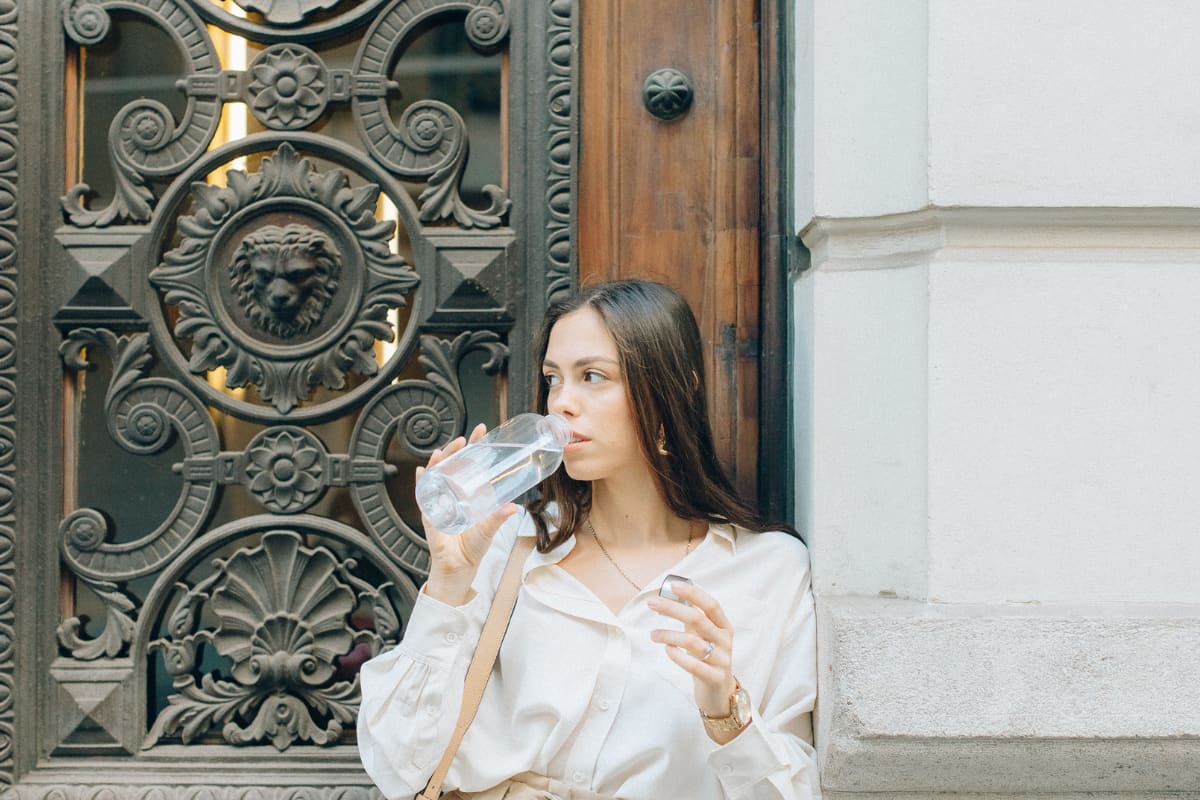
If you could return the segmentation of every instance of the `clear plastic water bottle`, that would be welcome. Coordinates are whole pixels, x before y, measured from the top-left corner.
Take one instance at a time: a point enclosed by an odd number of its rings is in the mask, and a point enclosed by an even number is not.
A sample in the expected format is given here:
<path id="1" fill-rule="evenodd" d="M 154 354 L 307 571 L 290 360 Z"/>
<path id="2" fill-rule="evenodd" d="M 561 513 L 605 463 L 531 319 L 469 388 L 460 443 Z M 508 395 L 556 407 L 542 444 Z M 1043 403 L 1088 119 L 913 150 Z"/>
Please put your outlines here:
<path id="1" fill-rule="evenodd" d="M 561 465 L 563 448 L 572 438 L 568 421 L 562 416 L 527 413 L 516 416 L 490 431 L 482 438 L 423 472 L 416 482 L 415 492 L 418 506 L 433 527 L 447 534 L 459 534 L 538 484 Z"/>

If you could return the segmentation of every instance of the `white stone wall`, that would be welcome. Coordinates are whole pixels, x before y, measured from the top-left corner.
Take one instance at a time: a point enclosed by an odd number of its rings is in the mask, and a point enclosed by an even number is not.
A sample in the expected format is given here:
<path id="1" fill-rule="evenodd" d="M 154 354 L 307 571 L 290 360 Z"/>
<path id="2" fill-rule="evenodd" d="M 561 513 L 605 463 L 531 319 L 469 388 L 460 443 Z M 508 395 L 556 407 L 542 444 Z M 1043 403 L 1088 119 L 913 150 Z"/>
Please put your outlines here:
<path id="1" fill-rule="evenodd" d="M 1200 87 L 1200 4 L 1191 0 L 798 0 L 795 10 L 796 230 L 811 252 L 811 266 L 793 281 L 793 359 L 798 521 L 809 533 L 821 619 L 819 742 L 828 796 L 1033 796 L 1200 797 Z"/>

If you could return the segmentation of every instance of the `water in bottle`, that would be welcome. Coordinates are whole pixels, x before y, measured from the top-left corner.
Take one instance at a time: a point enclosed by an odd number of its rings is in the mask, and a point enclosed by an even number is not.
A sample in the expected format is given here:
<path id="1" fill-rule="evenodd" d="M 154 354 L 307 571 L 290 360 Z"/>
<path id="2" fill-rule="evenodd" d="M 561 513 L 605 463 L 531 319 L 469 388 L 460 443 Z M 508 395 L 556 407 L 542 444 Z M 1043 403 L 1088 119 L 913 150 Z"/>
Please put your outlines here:
<path id="1" fill-rule="evenodd" d="M 562 460 L 562 450 L 572 437 L 566 418 L 556 415 L 543 416 L 529 413 L 516 416 L 490 431 L 483 437 L 423 473 L 416 483 L 416 500 L 422 512 L 433 527 L 447 534 L 459 534 L 538 484 L 558 468 Z"/>

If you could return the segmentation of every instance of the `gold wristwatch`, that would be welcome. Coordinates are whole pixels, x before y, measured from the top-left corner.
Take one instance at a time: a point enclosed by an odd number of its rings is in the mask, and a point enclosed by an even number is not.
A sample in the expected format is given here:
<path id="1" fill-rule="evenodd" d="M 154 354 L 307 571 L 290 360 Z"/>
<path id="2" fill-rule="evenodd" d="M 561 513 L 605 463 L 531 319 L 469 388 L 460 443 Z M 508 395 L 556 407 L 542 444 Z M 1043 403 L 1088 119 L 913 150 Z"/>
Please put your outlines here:
<path id="1" fill-rule="evenodd" d="M 700 713 L 706 730 L 712 733 L 722 734 L 735 733 L 742 729 L 751 721 L 752 711 L 750 700 L 748 695 L 735 677 L 735 689 L 729 699 L 729 713 L 724 716 L 716 717 L 707 715 L 701 708 Z"/>

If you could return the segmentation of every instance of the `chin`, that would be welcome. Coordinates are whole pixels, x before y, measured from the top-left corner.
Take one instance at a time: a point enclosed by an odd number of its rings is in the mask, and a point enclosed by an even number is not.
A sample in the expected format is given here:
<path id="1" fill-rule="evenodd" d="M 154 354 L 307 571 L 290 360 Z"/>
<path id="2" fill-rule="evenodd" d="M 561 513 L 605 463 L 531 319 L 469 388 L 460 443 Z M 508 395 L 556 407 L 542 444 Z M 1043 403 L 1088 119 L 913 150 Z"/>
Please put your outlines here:
<path id="1" fill-rule="evenodd" d="M 591 476 L 584 470 L 577 468 L 579 467 L 573 468 L 564 462 L 563 468 L 569 477 L 577 481 L 588 481 L 592 480 Z"/>
<path id="2" fill-rule="evenodd" d="M 598 478 L 597 472 L 594 468 L 589 469 L 585 463 L 579 463 L 577 460 L 564 458 L 562 467 L 570 478 L 577 481 L 592 481 Z"/>

